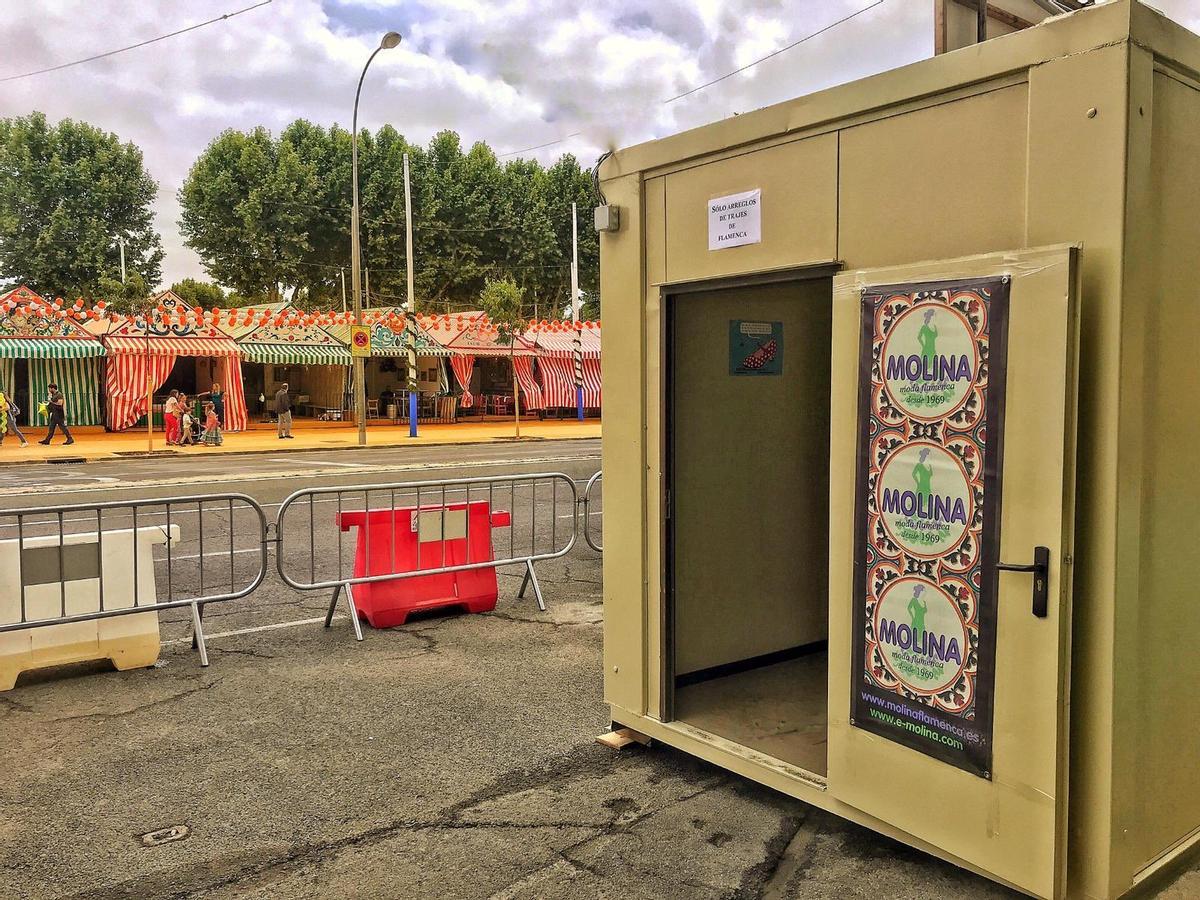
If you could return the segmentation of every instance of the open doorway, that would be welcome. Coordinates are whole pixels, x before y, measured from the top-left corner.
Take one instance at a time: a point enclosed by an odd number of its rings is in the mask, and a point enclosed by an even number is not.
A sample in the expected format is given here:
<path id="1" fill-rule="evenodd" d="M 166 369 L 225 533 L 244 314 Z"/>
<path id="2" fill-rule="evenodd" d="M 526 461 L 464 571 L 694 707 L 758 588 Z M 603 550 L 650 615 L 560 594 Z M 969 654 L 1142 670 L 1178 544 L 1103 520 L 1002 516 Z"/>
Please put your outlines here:
<path id="1" fill-rule="evenodd" d="M 832 278 L 825 270 L 780 281 L 736 283 L 669 294 L 666 299 L 669 370 L 667 389 L 667 620 L 665 632 L 672 669 L 664 685 L 667 716 L 822 776 L 826 773 L 827 709 L 829 427 Z"/>

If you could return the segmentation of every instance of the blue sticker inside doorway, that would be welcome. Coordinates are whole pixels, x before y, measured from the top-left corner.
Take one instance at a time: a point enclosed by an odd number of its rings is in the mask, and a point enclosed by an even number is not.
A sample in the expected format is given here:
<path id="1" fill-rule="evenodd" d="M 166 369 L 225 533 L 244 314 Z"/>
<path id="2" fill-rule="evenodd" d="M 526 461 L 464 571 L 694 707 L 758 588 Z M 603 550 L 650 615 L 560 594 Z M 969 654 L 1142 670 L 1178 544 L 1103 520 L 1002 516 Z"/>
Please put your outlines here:
<path id="1" fill-rule="evenodd" d="M 783 322 L 740 320 L 731 320 L 729 328 L 729 375 L 781 375 L 783 360 Z"/>

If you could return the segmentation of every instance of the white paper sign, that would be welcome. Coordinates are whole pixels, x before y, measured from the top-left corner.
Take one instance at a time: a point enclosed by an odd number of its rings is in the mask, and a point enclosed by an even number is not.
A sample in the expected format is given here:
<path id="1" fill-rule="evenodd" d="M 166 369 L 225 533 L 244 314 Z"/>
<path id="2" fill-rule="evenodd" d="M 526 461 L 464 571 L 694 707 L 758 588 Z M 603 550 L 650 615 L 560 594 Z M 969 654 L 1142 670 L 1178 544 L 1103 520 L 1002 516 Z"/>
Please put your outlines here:
<path id="1" fill-rule="evenodd" d="M 761 242 L 761 188 L 750 191 L 712 199 L 708 204 L 709 242 L 709 251 Z"/>

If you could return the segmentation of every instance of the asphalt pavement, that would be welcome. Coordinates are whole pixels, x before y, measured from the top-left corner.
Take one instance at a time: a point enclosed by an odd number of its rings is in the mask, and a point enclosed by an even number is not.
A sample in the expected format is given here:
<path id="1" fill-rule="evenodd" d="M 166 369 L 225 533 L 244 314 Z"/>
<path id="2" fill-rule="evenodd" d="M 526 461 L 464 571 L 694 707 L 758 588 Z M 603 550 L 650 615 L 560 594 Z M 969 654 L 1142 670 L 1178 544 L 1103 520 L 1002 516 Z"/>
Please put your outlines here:
<path id="1" fill-rule="evenodd" d="M 498 608 L 483 615 L 429 615 L 355 642 L 344 605 L 328 630 L 322 624 L 328 592 L 298 592 L 281 584 L 271 555 L 264 584 L 248 598 L 208 606 L 205 615 L 211 666 L 199 667 L 184 610 L 163 614 L 164 651 L 157 668 L 118 673 L 102 662 L 26 674 L 14 690 L 0 696 L 0 738 L 7 769 L 0 783 L 0 896 L 7 898 L 575 898 L 875 898 L 1011 896 L 996 885 L 659 744 L 614 752 L 593 742 L 609 726 L 601 686 L 601 572 L 599 555 L 582 544 L 537 566 L 548 610 L 517 596 L 522 570 L 501 570 Z M 169 460 L 124 460 L 73 467 L 7 467 L 0 475 L 0 510 L 223 492 L 245 493 L 273 517 L 287 494 L 308 488 L 352 488 L 370 483 L 559 472 L 580 483 L 599 467 L 598 441 L 222 458 L 219 472 L 179 473 Z M 258 574 L 254 518 L 220 516 L 214 507 L 204 554 L 223 553 L 230 535 L 237 553 L 215 560 L 213 572 L 233 559 L 235 581 Z M 531 541 L 561 540 L 563 498 L 542 491 L 515 500 L 525 512 L 512 525 Z M 316 544 L 284 543 L 285 566 L 304 575 L 314 550 L 326 561 L 338 551 L 333 503 L 314 508 Z M 199 559 L 199 514 L 175 508 L 183 538 L 174 553 Z M 1200 879 L 1187 874 L 1166 896 L 1195 896 Z"/>

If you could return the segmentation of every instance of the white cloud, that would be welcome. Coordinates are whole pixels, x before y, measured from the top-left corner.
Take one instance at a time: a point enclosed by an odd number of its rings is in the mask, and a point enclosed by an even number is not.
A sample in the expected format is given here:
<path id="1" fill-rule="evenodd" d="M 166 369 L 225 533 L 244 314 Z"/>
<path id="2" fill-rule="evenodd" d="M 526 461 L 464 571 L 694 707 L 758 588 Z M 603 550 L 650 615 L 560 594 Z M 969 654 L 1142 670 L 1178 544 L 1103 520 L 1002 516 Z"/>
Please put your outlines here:
<path id="1" fill-rule="evenodd" d="M 665 106 L 661 101 L 804 36 L 866 5 L 869 0 L 618 0 L 582 4 L 572 0 L 276 0 L 269 6 L 157 44 L 64 71 L 8 83 L 0 93 L 0 117 L 42 110 L 53 120 L 65 117 L 86 120 L 144 148 L 148 168 L 160 184 L 156 219 L 166 247 L 165 279 L 202 274 L 199 262 L 178 237 L 176 192 L 196 156 L 221 130 L 265 125 L 276 132 L 296 117 L 348 126 L 359 69 L 385 30 L 400 30 L 406 38 L 399 48 L 380 54 L 364 86 L 360 123 L 373 129 L 388 121 L 412 140 L 424 141 L 441 128 L 456 129 L 467 143 L 484 139 L 501 153 L 581 133 L 535 154 L 544 161 L 572 151 L 586 164 L 604 149 L 648 139 L 924 58 L 932 49 L 931 9 L 927 0 L 891 0 L 852 21 L 706 91 Z M 125 0 L 45 0 L 0 4 L 0 43 L 20 50 L 0 62 L 0 76 L 49 65 L 143 40 L 248 5 L 248 0 L 130 3 Z M 1156 0 L 1168 15 L 1200 28 L 1193 0 Z"/>

